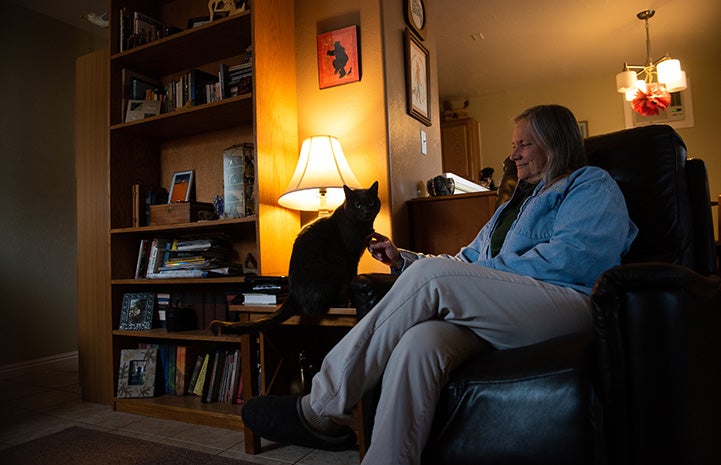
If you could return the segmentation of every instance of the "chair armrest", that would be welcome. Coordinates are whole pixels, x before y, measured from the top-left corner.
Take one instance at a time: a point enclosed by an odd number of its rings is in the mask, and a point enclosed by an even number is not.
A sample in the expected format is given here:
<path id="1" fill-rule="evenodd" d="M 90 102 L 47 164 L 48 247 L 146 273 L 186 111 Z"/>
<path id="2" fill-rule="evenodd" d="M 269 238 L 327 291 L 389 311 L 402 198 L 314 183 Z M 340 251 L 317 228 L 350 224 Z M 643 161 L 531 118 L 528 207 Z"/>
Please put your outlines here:
<path id="1" fill-rule="evenodd" d="M 721 278 L 714 276 L 705 277 L 685 267 L 658 263 L 642 263 L 619 266 L 607 271 L 598 280 L 591 295 L 597 339 L 601 396 L 604 404 L 604 419 L 609 463 L 619 464 L 644 463 L 705 463 L 708 458 L 721 456 L 721 448 L 717 440 L 718 420 L 721 416 L 721 346 L 717 341 L 721 318 Z"/>
<path id="2" fill-rule="evenodd" d="M 389 290 L 397 278 L 397 275 L 378 273 L 370 273 L 356 276 L 351 282 L 351 297 L 352 303 L 355 308 L 359 319 L 366 315 L 375 305 Z"/>

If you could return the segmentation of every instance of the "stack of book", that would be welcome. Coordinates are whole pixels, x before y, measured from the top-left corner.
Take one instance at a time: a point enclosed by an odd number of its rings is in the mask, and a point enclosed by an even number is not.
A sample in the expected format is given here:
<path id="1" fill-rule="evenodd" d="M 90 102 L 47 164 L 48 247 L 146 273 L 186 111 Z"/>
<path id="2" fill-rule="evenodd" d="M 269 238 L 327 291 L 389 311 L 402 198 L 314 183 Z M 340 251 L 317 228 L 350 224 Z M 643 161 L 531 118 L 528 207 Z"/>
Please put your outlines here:
<path id="1" fill-rule="evenodd" d="M 249 46 L 240 64 L 231 66 L 224 64 L 220 64 L 219 81 L 221 93 L 221 98 L 227 98 L 252 92 L 252 69 L 253 65 L 252 52 L 252 46 Z"/>
<path id="2" fill-rule="evenodd" d="M 235 253 L 227 240 L 219 236 L 209 237 L 200 237 L 173 239 L 158 238 L 141 240 L 136 267 L 136 278 L 162 279 L 169 278 L 199 278 L 223 276 L 242 274 L 242 265 L 232 262 Z"/>
<path id="3" fill-rule="evenodd" d="M 234 301 L 236 303 L 246 305 L 275 305 L 283 303 L 288 295 L 288 276 L 259 276 L 246 276 L 240 293 Z"/>

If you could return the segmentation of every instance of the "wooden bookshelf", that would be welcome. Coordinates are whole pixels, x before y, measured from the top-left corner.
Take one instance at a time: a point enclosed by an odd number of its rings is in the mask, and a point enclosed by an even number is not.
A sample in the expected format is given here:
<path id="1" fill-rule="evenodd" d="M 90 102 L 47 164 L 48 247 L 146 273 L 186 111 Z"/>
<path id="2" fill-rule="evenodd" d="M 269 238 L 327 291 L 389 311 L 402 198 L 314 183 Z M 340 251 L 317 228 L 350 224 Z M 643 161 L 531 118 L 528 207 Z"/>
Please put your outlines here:
<path id="1" fill-rule="evenodd" d="M 293 240 L 300 228 L 299 215 L 276 204 L 292 174 L 298 154 L 294 0 L 267 0 L 252 3 L 252 9 L 187 30 L 187 19 L 208 15 L 207 2 L 192 0 L 110 0 L 109 50 L 79 62 L 78 99 L 81 112 L 78 139 L 78 221 L 79 226 L 78 305 L 83 334 L 93 334 L 91 341 L 81 341 L 81 372 L 89 366 L 100 381 L 89 400 L 108 402 L 120 411 L 241 430 L 240 405 L 228 403 L 202 403 L 197 396 L 166 395 L 139 399 L 115 398 L 121 350 L 144 344 L 180 344 L 202 348 L 244 349 L 240 369 L 249 378 L 255 357 L 246 350 L 250 343 L 248 336 L 214 335 L 207 329 L 211 319 L 227 319 L 227 297 L 244 279 L 239 276 L 198 279 L 134 279 L 140 240 L 158 237 L 170 238 L 188 234 L 227 233 L 240 263 L 251 253 L 257 264 L 257 274 L 286 274 Z M 132 184 L 168 187 L 174 171 L 195 170 L 196 201 L 210 202 L 223 192 L 222 154 L 225 147 L 252 142 L 255 154 L 256 214 L 245 218 L 133 227 Z M 123 80 L 124 68 L 167 84 L 193 68 L 216 74 L 222 64 L 238 64 L 250 45 L 253 53 L 252 92 L 179 109 L 133 122 L 124 122 L 126 92 Z M 199 330 L 172 332 L 159 328 L 143 331 L 118 330 L 124 293 L 168 293 L 196 312 Z M 186 30 L 120 52 L 120 11 L 140 12 L 165 24 Z M 96 70 L 101 69 L 107 86 L 98 85 Z M 251 382 L 243 397 L 255 394 Z"/>

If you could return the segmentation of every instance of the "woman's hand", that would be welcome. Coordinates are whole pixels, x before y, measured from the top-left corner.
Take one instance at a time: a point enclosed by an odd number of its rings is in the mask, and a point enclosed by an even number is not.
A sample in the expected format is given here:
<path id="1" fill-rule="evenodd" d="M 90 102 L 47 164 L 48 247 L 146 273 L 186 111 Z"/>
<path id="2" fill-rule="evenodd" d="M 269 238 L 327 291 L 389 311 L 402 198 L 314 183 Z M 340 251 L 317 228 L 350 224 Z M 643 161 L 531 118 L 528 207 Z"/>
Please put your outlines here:
<path id="1" fill-rule="evenodd" d="M 389 238 L 374 231 L 368 246 L 368 250 L 372 257 L 390 267 L 397 268 L 401 268 L 403 265 L 403 260 L 398 249 Z"/>

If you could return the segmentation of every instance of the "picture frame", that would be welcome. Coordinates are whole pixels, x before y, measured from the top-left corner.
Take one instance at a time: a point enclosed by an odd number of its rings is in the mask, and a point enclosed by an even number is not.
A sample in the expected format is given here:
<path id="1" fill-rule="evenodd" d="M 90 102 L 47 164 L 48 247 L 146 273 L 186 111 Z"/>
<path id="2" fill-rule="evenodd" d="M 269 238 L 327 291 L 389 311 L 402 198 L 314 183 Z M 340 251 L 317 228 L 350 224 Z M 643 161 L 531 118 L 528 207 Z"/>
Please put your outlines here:
<path id="1" fill-rule="evenodd" d="M 161 111 L 161 100 L 147 100 L 129 99 L 127 105 L 127 109 L 125 117 L 125 121 L 126 123 L 144 119 L 150 117 L 159 115 Z"/>
<path id="2" fill-rule="evenodd" d="M 409 28 L 422 40 L 425 40 L 427 21 L 427 15 L 426 0 L 404 0 L 405 6 L 404 10 L 405 18 Z"/>
<path id="3" fill-rule="evenodd" d="M 157 367 L 158 353 L 158 348 L 152 348 L 150 349 L 125 349 L 121 350 L 120 359 L 120 364 L 118 374 L 117 398 L 134 398 L 155 397 L 155 383 Z"/>
<path id="4" fill-rule="evenodd" d="M 355 24 L 347 27 L 319 34 L 317 38 L 317 49 L 319 88 L 322 89 L 360 81 L 361 77 L 361 63 L 358 42 L 358 28 Z"/>
<path id="5" fill-rule="evenodd" d="M 174 172 L 169 189 L 168 204 L 180 202 L 187 202 L 191 200 L 194 186 L 194 170 L 187 170 L 183 171 Z"/>
<path id="6" fill-rule="evenodd" d="M 205 25 L 211 22 L 211 19 L 209 15 L 205 15 L 207 16 L 201 16 L 197 17 L 189 18 L 187 22 L 187 29 L 190 29 Z"/>
<path id="7" fill-rule="evenodd" d="M 127 122 L 128 100 L 145 100 L 147 93 L 158 94 L 162 92 L 163 86 L 162 82 L 158 79 L 132 70 L 124 67 L 121 71 L 122 88 L 121 99 L 121 109 L 126 110 L 126 118 L 123 122 Z"/>
<path id="8" fill-rule="evenodd" d="M 127 293 L 123 295 L 119 326 L 119 330 L 148 330 L 152 328 L 152 323 L 155 304 L 155 293 Z"/>
<path id="9" fill-rule="evenodd" d="M 429 57 L 429 52 L 415 35 L 408 29 L 405 30 L 405 62 L 407 101 L 407 112 L 427 126 L 431 126 L 430 72 Z"/>
<path id="10" fill-rule="evenodd" d="M 583 139 L 589 138 L 588 137 L 588 122 L 586 121 L 578 121 L 578 124 L 581 135 Z"/>

